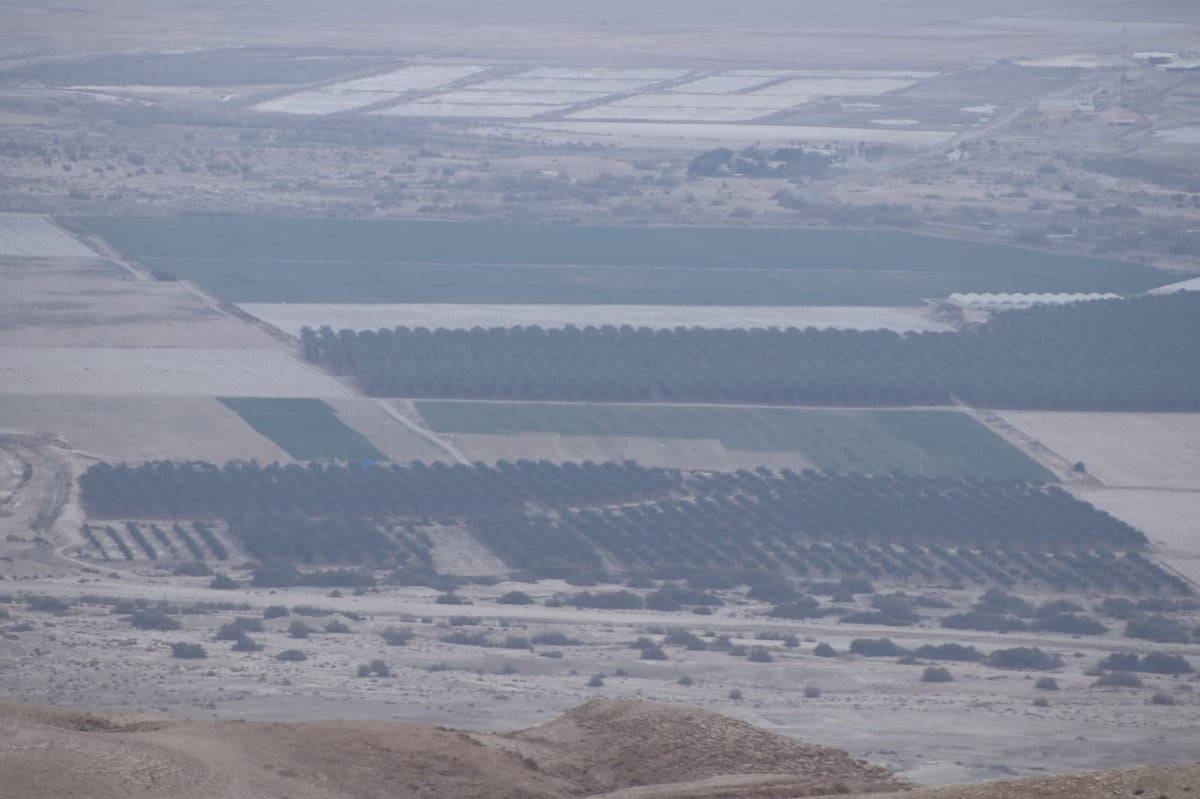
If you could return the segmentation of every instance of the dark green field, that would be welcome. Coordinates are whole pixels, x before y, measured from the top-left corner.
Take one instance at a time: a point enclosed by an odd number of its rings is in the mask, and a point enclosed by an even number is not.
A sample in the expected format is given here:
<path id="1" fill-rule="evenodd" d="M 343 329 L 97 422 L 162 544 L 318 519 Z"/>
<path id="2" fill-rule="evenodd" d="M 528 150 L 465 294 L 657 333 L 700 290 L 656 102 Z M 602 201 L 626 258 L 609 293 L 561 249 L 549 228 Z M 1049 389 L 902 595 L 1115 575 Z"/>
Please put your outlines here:
<path id="1" fill-rule="evenodd" d="M 242 216 L 196 216 L 167 218 L 80 217 L 64 220 L 72 227 L 102 237 L 126 255 L 148 266 L 194 282 L 232 302 L 439 302 L 472 303 L 844 305 L 912 305 L 955 292 L 1012 292 L 1105 291 L 1135 294 L 1168 281 L 1160 271 L 1144 265 L 888 231 L 725 228 L 616 227 L 396 220 L 303 219 Z"/>
<path id="2" fill-rule="evenodd" d="M 415 403 L 423 419 L 437 432 L 456 434 L 497 434 L 550 433 L 564 435 L 718 439 L 728 450 L 757 452 L 796 451 L 819 468 L 842 472 L 887 473 L 894 471 L 931 476 L 1009 478 L 1036 481 L 1055 481 L 1054 475 L 964 413 L 949 411 L 888 411 L 699 406 L 419 401 Z"/>
<path id="3" fill-rule="evenodd" d="M 297 460 L 311 460 L 334 459 L 350 461 L 383 461 L 388 459 L 360 434 L 345 425 L 328 404 L 315 399 L 249 398 L 219 398 L 220 402 L 237 413 L 254 429 L 271 440 Z"/>

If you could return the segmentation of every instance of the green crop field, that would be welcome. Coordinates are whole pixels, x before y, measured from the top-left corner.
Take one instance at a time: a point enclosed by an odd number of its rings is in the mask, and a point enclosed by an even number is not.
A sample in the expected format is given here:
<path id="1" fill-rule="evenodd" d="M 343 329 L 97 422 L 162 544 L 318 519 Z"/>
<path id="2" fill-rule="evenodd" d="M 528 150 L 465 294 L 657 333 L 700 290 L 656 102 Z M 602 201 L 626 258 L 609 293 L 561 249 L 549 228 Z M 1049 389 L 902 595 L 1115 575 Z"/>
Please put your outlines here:
<path id="1" fill-rule="evenodd" d="M 297 460 L 317 460 L 326 459 L 380 461 L 387 460 L 386 456 L 369 443 L 363 436 L 345 425 L 328 404 L 315 399 L 245 398 L 219 398 L 223 404 L 240 415 L 251 427 L 274 442 Z"/>
<path id="2" fill-rule="evenodd" d="M 411 302 L 616 304 L 907 305 L 957 292 L 1046 292 L 1105 291 L 1136 294 L 1170 279 L 1147 265 L 886 231 L 727 228 L 620 227 L 397 220 L 306 219 L 244 216 L 191 216 L 167 218 L 123 217 L 79 217 L 63 220 L 71 227 L 106 239 L 124 254 L 154 269 L 186 279 L 231 302 Z"/>
<path id="3" fill-rule="evenodd" d="M 796 451 L 817 467 L 841 472 L 886 473 L 894 471 L 931 476 L 968 476 L 1053 482 L 1051 473 L 966 414 L 954 411 L 831 410 L 762 407 L 417 401 L 415 406 L 428 425 L 437 432 L 455 434 L 500 434 L 547 433 L 564 435 L 718 439 L 727 450 L 755 452 Z"/>

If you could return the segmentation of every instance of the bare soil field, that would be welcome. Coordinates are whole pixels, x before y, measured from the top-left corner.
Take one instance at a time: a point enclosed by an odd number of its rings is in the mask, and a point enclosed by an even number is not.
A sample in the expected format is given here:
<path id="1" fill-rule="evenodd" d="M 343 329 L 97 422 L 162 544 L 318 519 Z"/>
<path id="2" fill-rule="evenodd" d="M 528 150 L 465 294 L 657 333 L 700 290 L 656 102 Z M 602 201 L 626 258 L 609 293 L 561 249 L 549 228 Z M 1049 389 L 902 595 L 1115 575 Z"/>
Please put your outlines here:
<path id="1" fill-rule="evenodd" d="M 81 456 L 109 461 L 140 461 L 164 459 L 199 460 L 220 463 L 230 460 L 289 461 L 287 453 L 256 432 L 239 417 L 214 399 L 206 397 L 181 397 L 32 395 L 0 394 L 0 431 L 50 434 Z"/>
<path id="2" fill-rule="evenodd" d="M 335 409 L 340 419 L 347 425 L 368 439 L 372 445 L 394 462 L 405 463 L 418 460 L 428 463 L 438 461 L 454 461 L 453 456 L 443 447 L 431 440 L 432 434 L 424 435 L 399 421 L 394 414 L 401 411 L 389 407 L 387 400 L 359 399 L 343 399 L 328 400 L 328 404 Z"/>
<path id="3" fill-rule="evenodd" d="M 0 258 L 0 273 L 6 289 L 0 293 L 0 345 L 49 346 L 278 348 L 278 342 L 254 327 L 209 306 L 183 284 L 142 279 L 109 262 L 97 260 L 50 258 Z"/>
<path id="4" fill-rule="evenodd" d="M 0 346 L 0 395 L 84 395 L 142 397 L 233 396 L 264 397 L 351 397 L 355 392 L 284 350 L 209 348 L 153 348 Z"/>
<path id="5" fill-rule="evenodd" d="M 1072 463 L 1082 462 L 1089 474 L 1108 487 L 1135 488 L 1162 488 L 1194 490 L 1200 487 L 1200 414 L 1051 412 L 1002 411 L 999 416 L 1021 431 Z"/>
<path id="6" fill-rule="evenodd" d="M 669 329 L 680 327 L 732 328 L 807 327 L 868 330 L 889 329 L 897 332 L 953 329 L 952 325 L 929 318 L 925 308 L 727 306 L 723 305 L 683 306 L 627 305 L 411 304 L 240 303 L 240 309 L 295 337 L 303 327 L 363 330 L 401 326 L 458 329 L 535 325 L 545 327 L 623 325 Z"/>
<path id="7" fill-rule="evenodd" d="M 73 257 L 94 258 L 96 254 L 66 231 L 59 227 L 50 219 L 41 215 L 13 213 L 0 213 L 0 257 Z"/>

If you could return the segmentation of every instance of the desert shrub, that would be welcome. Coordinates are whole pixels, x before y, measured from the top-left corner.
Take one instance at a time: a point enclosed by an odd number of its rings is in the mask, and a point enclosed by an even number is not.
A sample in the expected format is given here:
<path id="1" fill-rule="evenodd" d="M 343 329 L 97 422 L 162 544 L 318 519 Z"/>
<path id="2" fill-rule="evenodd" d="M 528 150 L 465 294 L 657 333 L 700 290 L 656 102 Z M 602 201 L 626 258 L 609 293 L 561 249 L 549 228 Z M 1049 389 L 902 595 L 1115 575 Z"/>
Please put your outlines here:
<path id="1" fill-rule="evenodd" d="M 263 645 L 243 634 L 242 636 L 235 641 L 232 647 L 232 651 L 245 652 L 259 651 L 263 649 Z"/>
<path id="2" fill-rule="evenodd" d="M 708 649 L 708 644 L 701 638 L 688 630 L 682 629 L 672 629 L 667 632 L 662 644 L 682 646 L 691 651 L 703 651 Z"/>
<path id="3" fill-rule="evenodd" d="M 1161 652 L 1152 652 L 1142 657 L 1138 665 L 1139 672 L 1174 675 L 1193 673 L 1194 669 L 1187 659 L 1180 655 L 1172 655 Z"/>
<path id="4" fill-rule="evenodd" d="M 386 662 L 381 659 L 375 659 L 370 662 L 369 667 L 372 673 L 379 677 L 387 677 L 391 676 L 390 668 Z"/>
<path id="5" fill-rule="evenodd" d="M 381 636 L 386 644 L 390 646 L 402 646 L 408 643 L 413 636 L 411 630 L 389 627 L 382 632 Z"/>
<path id="6" fill-rule="evenodd" d="M 510 649 L 531 649 L 530 641 L 527 637 L 511 635 L 506 637 L 504 641 L 499 646 Z"/>
<path id="7" fill-rule="evenodd" d="M 466 604 L 463 598 L 452 592 L 446 592 L 438 595 L 435 599 L 435 604 L 448 605 L 459 605 Z"/>
<path id="8" fill-rule="evenodd" d="M 897 657 L 908 654 L 906 650 L 887 638 L 879 639 L 853 639 L 848 650 L 852 653 L 868 657 Z"/>
<path id="9" fill-rule="evenodd" d="M 1100 635 L 1108 632 L 1108 627 L 1094 619 L 1074 613 L 1060 613 L 1040 618 L 1032 625 L 1032 629 L 1039 631 L 1048 631 L 1074 635 Z"/>
<path id="10" fill-rule="evenodd" d="M 66 611 L 70 609 L 71 605 L 65 601 L 56 597 L 50 596 L 34 596 L 28 598 L 26 601 L 27 608 L 34 611 L 58 613 Z"/>
<path id="11" fill-rule="evenodd" d="M 1173 706 L 1177 704 L 1176 699 L 1168 694 L 1159 692 L 1152 695 L 1149 701 L 1150 704 L 1164 706 Z"/>
<path id="12" fill-rule="evenodd" d="M 644 660 L 661 661 L 667 660 L 668 656 L 662 648 L 658 646 L 641 648 L 640 658 Z"/>
<path id="13" fill-rule="evenodd" d="M 1006 614 L 1022 617 L 1030 617 L 1035 615 L 1035 609 L 1031 603 L 1015 595 L 1007 593 L 997 588 L 990 588 L 972 605 L 975 610 L 989 613 Z"/>
<path id="14" fill-rule="evenodd" d="M 325 633 L 342 634 L 351 633 L 353 629 L 340 620 L 334 619 L 325 624 L 324 629 Z"/>
<path id="15" fill-rule="evenodd" d="M 1138 676 L 1130 672 L 1122 671 L 1113 671 L 1102 676 L 1093 683 L 1093 687 L 1116 687 L 1139 688 L 1144 686 L 1142 679 Z"/>
<path id="16" fill-rule="evenodd" d="M 1111 618 L 1126 620 L 1132 617 L 1137 611 L 1136 605 L 1132 600 L 1122 597 L 1109 598 L 1103 599 L 1098 608 L 1100 613 Z"/>
<path id="17" fill-rule="evenodd" d="M 687 675 L 683 675 L 675 682 L 682 686 L 692 686 L 694 683 L 694 679 Z"/>
<path id="18" fill-rule="evenodd" d="M 1045 676 L 1038 679 L 1035 683 L 1035 688 L 1040 690 L 1053 691 L 1061 690 L 1056 679 L 1052 677 Z"/>
<path id="19" fill-rule="evenodd" d="M 816 686 L 805 686 L 803 693 L 806 698 L 818 698 L 823 694 L 820 688 Z"/>
<path id="20" fill-rule="evenodd" d="M 1022 631 L 1028 629 L 1028 624 L 1016 617 L 995 612 L 975 610 L 962 613 L 948 615 L 941 620 L 941 626 L 950 629 L 963 629 L 996 632 Z"/>
<path id="21" fill-rule="evenodd" d="M 784 646 L 788 648 L 798 648 L 800 644 L 800 641 L 798 637 L 794 635 L 788 634 L 781 639 Z"/>
<path id="22" fill-rule="evenodd" d="M 1131 638 L 1143 639 L 1161 643 L 1188 643 L 1191 637 L 1188 630 L 1182 623 L 1162 615 L 1150 615 L 1130 618 L 1126 623 L 1125 636 Z"/>
<path id="23" fill-rule="evenodd" d="M 462 645 L 488 647 L 492 645 L 486 634 L 480 631 L 472 632 L 461 630 L 457 630 L 440 637 L 440 641 L 456 645 Z"/>
<path id="24" fill-rule="evenodd" d="M 292 608 L 292 612 L 297 615 L 318 618 L 331 615 L 331 611 L 312 606 L 300 605 Z"/>
<path id="25" fill-rule="evenodd" d="M 937 666 L 927 666 L 924 671 L 921 679 L 923 682 L 940 683 L 953 681 L 953 677 L 949 670 L 945 667 Z"/>
<path id="26" fill-rule="evenodd" d="M 598 673 L 591 676 L 588 681 L 587 686 L 595 688 L 604 687 L 606 675 L 602 673 Z"/>
<path id="27" fill-rule="evenodd" d="M 307 638 L 317 630 L 301 620 L 295 620 L 289 626 L 287 630 L 290 637 L 300 639 Z"/>
<path id="28" fill-rule="evenodd" d="M 358 666 L 356 671 L 358 678 L 366 678 L 371 676 L 372 672 L 371 668 L 369 664 L 363 663 Z"/>
<path id="29" fill-rule="evenodd" d="M 183 659 L 199 659 L 207 657 L 207 653 L 204 647 L 199 644 L 183 642 L 171 643 L 172 657 Z"/>
<path id="30" fill-rule="evenodd" d="M 290 611 L 285 606 L 268 606 L 263 612 L 263 618 L 270 619 L 284 617 L 290 615 Z"/>
<path id="31" fill-rule="evenodd" d="M 871 599 L 871 606 L 887 617 L 894 620 L 888 623 L 898 625 L 905 625 L 914 624 L 919 621 L 919 617 L 910 598 L 906 595 L 901 593 L 875 595 Z"/>
<path id="32" fill-rule="evenodd" d="M 210 580 L 209 587 L 213 589 L 226 590 L 233 590 L 239 588 L 241 584 L 224 574 L 217 574 Z"/>
<path id="33" fill-rule="evenodd" d="M 1048 670 L 1063 667 L 1063 660 L 1036 647 L 1017 647 L 1008 649 L 995 650 L 989 656 L 986 661 L 988 665 L 999 668 L 1041 670 Z"/>
<path id="34" fill-rule="evenodd" d="M 575 646 L 583 644 L 579 639 L 572 638 L 559 631 L 544 631 L 533 635 L 530 639 L 531 643 L 536 645 L 557 646 Z"/>
<path id="35" fill-rule="evenodd" d="M 1033 706 L 1041 708 L 1049 707 L 1050 703 L 1048 699 L 1044 697 L 1036 697 L 1032 702 Z"/>
<path id="36" fill-rule="evenodd" d="M 534 599 L 528 594 L 522 591 L 514 590 L 506 593 L 497 598 L 496 602 L 500 604 L 517 605 L 528 605 L 534 603 Z"/>
<path id="37" fill-rule="evenodd" d="M 282 651 L 275 656 L 276 660 L 287 662 L 297 662 L 304 661 L 308 659 L 307 655 L 303 651 L 295 649 L 288 649 Z"/>
<path id="38" fill-rule="evenodd" d="M 148 609 L 136 612 L 129 616 L 128 620 L 131 625 L 138 629 L 146 630 L 167 631 L 180 629 L 181 625 L 179 621 L 161 611 Z"/>
<path id="39" fill-rule="evenodd" d="M 202 562 L 184 562 L 175 565 L 172 571 L 174 576 L 200 577 L 213 575 L 212 569 Z"/>
<path id="40" fill-rule="evenodd" d="M 796 601 L 801 595 L 794 583 L 776 575 L 771 575 L 755 582 L 748 590 L 747 597 L 751 599 L 776 604 L 788 604 Z"/>
<path id="41" fill-rule="evenodd" d="M 912 652 L 916 657 L 928 659 L 970 662 L 976 662 L 983 659 L 983 654 L 973 646 L 966 646 L 955 643 L 947 643 L 939 645 L 922 645 Z"/>
<path id="42" fill-rule="evenodd" d="M 567 599 L 565 603 L 574 607 L 585 608 L 610 609 L 641 609 L 645 606 L 642 598 L 628 590 L 620 590 L 594 594 L 586 591 L 575 595 Z"/>
<path id="43" fill-rule="evenodd" d="M 813 655 L 819 657 L 835 657 L 837 654 L 836 650 L 826 642 L 821 642 L 813 649 Z"/>
<path id="44" fill-rule="evenodd" d="M 749 662 L 764 663 L 768 663 L 773 662 L 774 657 L 766 647 L 756 646 L 751 648 L 748 658 Z"/>
<path id="45" fill-rule="evenodd" d="M 795 600 L 784 604 L 776 605 L 769 613 L 769 617 L 796 620 L 816 617 L 821 615 L 820 603 L 812 596 L 802 595 Z"/>

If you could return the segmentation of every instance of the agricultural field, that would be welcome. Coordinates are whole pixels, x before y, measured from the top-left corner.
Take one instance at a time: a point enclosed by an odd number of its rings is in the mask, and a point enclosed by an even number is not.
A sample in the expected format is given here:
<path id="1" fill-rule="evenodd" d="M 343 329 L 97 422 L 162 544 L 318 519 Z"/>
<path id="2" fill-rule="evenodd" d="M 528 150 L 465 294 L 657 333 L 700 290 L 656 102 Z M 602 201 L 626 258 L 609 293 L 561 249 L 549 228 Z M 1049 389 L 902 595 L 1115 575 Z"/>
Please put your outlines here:
<path id="1" fill-rule="evenodd" d="M 105 260 L 75 258 L 1 258 L 0 267 L 5 289 L 0 292 L 0 345 L 48 346 L 277 348 L 279 343 L 258 329 L 211 306 L 181 283 L 137 278 L 127 270 Z"/>
<path id="2" fill-rule="evenodd" d="M 351 397 L 354 391 L 283 350 L 207 348 L 148 348 L 0 346 L 0 395 L 91 395 L 133 397 L 200 397 L 223 396 L 280 397 Z"/>
<path id="3" fill-rule="evenodd" d="M 165 273 L 190 280 L 230 302 L 356 302 L 743 305 L 911 306 L 956 292 L 1093 292 L 1138 293 L 1170 281 L 1161 271 L 1145 265 L 885 231 L 726 228 L 614 227 L 495 223 L 197 216 L 168 218 L 75 217 L 69 223 L 105 239 L 128 256 Z"/>
<path id="4" fill-rule="evenodd" d="M 1108 487 L 1195 490 L 1200 486 L 1200 414 L 1156 413 L 1150 414 L 1005 411 L 999 414 L 1013 426 L 1071 462 L 1082 462 L 1090 475 Z"/>
<path id="5" fill-rule="evenodd" d="M 484 71 L 486 67 L 460 64 L 415 64 L 400 69 L 368 77 L 335 83 L 316 89 L 306 90 L 264 102 L 253 107 L 258 111 L 308 115 L 320 115 L 341 112 L 396 99 L 408 92 L 428 91 Z"/>
<path id="6" fill-rule="evenodd" d="M 22 213 L 0 213 L 0 257 L 55 257 L 94 258 L 98 255 L 69 233 L 58 226 L 50 219 L 42 215 Z"/>
<path id="7" fill-rule="evenodd" d="M 313 460 L 334 459 L 350 461 L 383 461 L 387 457 L 368 442 L 366 438 L 346 425 L 329 405 L 317 399 L 237 397 L 219 398 L 221 403 L 241 416 L 251 427 L 277 444 L 293 458 L 299 460 Z"/>
<path id="8" fill-rule="evenodd" d="M 898 332 L 953 329 L 950 324 L 929 318 L 925 309 L 888 307 L 686 305 L 590 305 L 466 304 L 442 303 L 410 304 L 365 303 L 353 304 L 309 303 L 242 303 L 238 306 L 245 312 L 297 338 L 303 327 L 366 330 L 401 326 L 458 329 L 536 325 L 547 328 L 627 325 L 660 329 L 691 327 L 734 329 L 806 327 L 866 330 L 886 329 Z"/>
<path id="9" fill-rule="evenodd" d="M 288 461 L 288 454 L 266 438 L 258 434 L 237 415 L 212 398 L 202 397 L 83 396 L 2 394 L 0 398 L 0 432 L 50 433 L 62 440 L 69 449 L 83 456 L 111 461 L 142 461 L 172 459 L 223 462 L 233 460 Z"/>
<path id="10" fill-rule="evenodd" d="M 514 450 L 522 447 L 521 435 L 552 434 L 568 439 L 579 437 L 712 440 L 728 451 L 770 454 L 796 452 L 815 469 L 883 475 L 893 471 L 930 476 L 972 476 L 1053 482 L 1052 474 L 965 414 L 952 411 L 875 411 L 737 407 L 551 403 L 488 403 L 420 401 L 414 403 L 422 418 L 435 432 L 455 435 L 469 452 L 473 435 L 512 435 Z"/>

